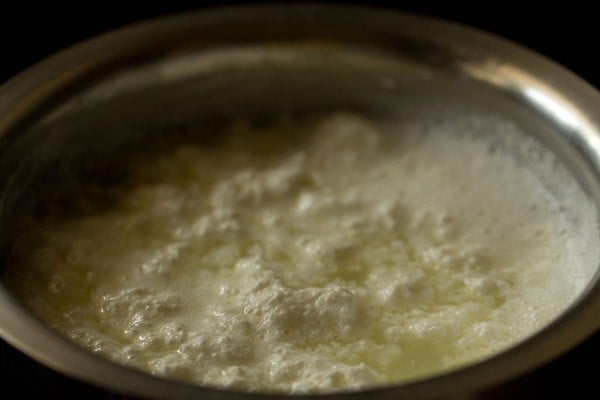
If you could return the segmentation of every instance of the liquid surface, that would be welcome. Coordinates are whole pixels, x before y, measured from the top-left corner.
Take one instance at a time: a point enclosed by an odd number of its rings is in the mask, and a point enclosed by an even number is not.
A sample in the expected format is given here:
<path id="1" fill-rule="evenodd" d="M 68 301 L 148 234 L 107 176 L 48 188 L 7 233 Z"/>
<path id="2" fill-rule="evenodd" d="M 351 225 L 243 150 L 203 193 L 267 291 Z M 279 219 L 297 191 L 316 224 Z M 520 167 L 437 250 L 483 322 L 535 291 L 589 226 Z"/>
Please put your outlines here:
<path id="1" fill-rule="evenodd" d="M 578 261 L 569 247 L 569 227 L 541 183 L 507 154 L 493 150 L 488 139 L 454 132 L 406 132 L 388 136 L 387 129 L 355 115 L 339 114 L 304 123 L 287 122 L 261 129 L 239 123 L 208 144 L 180 146 L 163 154 L 140 157 L 133 165 L 129 182 L 111 189 L 114 202 L 78 215 L 51 214 L 29 222 L 27 232 L 17 240 L 17 273 L 9 282 L 29 306 L 48 323 L 82 345 L 113 360 L 160 375 L 195 383 L 264 391 L 303 392 L 345 390 L 418 379 L 487 357 L 526 337 L 560 312 L 577 293 L 571 276 Z"/>

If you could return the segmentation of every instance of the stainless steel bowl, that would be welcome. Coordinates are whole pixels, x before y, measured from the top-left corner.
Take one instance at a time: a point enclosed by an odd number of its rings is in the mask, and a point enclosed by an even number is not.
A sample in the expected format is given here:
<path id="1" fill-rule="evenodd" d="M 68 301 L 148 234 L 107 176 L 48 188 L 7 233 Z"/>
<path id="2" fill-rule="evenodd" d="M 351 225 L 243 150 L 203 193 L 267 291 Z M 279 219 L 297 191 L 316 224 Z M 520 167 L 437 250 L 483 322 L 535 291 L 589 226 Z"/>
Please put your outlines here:
<path id="1" fill-rule="evenodd" d="M 151 21 L 97 37 L 60 53 L 20 74 L 0 88 L 0 253 L 4 260 L 9 256 L 11 234 L 16 213 L 27 210 L 33 194 L 41 198 L 49 192 L 45 180 L 57 165 L 87 163 L 144 137 L 189 124 L 215 124 L 236 116 L 263 118 L 282 113 L 302 113 L 340 108 L 355 109 L 375 115 L 413 111 L 428 103 L 458 103 L 495 113 L 518 125 L 554 152 L 577 180 L 587 209 L 573 215 L 587 230 L 581 250 L 595 252 L 598 233 L 596 211 L 600 203 L 600 94 L 578 77 L 550 61 L 510 42 L 455 24 L 391 11 L 339 6 L 311 5 L 273 5 L 221 8 Z M 547 327 L 511 349 L 475 365 L 413 383 L 328 396 L 339 398 L 462 398 L 532 370 L 576 346 L 600 327 L 600 291 L 598 261 L 594 252 L 587 273 L 588 286 L 572 306 Z M 112 363 L 82 349 L 48 328 L 27 310 L 4 286 L 0 286 L 0 334 L 4 339 L 34 359 L 65 374 L 122 393 L 151 398 L 271 398 L 275 397 L 193 386 L 156 377 Z"/>

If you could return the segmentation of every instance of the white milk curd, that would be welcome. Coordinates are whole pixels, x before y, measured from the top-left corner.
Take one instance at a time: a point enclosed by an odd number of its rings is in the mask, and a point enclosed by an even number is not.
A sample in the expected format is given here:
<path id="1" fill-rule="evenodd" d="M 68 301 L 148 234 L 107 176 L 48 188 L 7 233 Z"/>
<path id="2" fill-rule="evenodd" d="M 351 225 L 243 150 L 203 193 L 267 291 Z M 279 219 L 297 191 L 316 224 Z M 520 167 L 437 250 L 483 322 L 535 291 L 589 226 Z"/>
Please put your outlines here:
<path id="1" fill-rule="evenodd" d="M 487 357 L 524 338 L 550 321 L 573 299 L 578 289 L 573 277 L 579 259 L 571 247 L 569 227 L 559 207 L 539 180 L 507 153 L 494 148 L 486 135 L 414 130 L 386 133 L 394 129 L 351 114 L 337 114 L 302 122 L 287 121 L 261 128 L 238 122 L 212 142 L 190 144 L 136 158 L 128 183 L 112 188 L 114 200 L 85 213 L 48 215 L 30 222 L 17 243 L 18 275 L 11 279 L 16 291 L 41 318 L 80 344 L 115 361 L 160 375 L 188 382 L 257 391 L 322 392 L 360 388 L 419 379 Z"/>

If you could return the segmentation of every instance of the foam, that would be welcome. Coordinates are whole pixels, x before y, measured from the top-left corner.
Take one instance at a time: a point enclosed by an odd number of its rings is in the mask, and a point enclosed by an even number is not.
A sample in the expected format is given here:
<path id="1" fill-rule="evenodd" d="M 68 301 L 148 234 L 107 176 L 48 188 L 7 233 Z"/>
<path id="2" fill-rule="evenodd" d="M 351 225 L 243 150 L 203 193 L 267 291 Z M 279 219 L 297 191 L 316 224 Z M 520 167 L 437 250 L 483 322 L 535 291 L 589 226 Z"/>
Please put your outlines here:
<path id="1" fill-rule="evenodd" d="M 86 215 L 49 217 L 34 222 L 16 244 L 20 257 L 12 283 L 22 297 L 42 318 L 81 344 L 116 361 L 160 375 L 195 383 L 264 391 L 303 392 L 344 390 L 418 379 L 485 358 L 527 337 L 561 312 L 582 289 L 582 254 L 576 249 L 577 229 L 544 181 L 516 155 L 513 147 L 533 149 L 544 157 L 550 157 L 512 125 L 476 119 L 467 124 L 441 123 L 377 123 L 352 114 L 336 114 L 299 123 L 289 121 L 256 130 L 246 123 L 234 124 L 218 144 L 178 147 L 163 154 L 143 157 L 133 166 L 131 182 L 120 189 L 115 207 Z"/>

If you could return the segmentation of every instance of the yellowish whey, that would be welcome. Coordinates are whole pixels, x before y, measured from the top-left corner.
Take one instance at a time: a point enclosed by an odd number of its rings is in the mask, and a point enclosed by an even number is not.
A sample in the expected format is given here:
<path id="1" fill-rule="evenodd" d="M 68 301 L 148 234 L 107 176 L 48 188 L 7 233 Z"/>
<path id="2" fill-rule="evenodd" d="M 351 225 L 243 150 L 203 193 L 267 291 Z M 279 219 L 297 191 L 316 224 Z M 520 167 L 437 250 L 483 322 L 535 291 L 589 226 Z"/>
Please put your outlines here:
<path id="1" fill-rule="evenodd" d="M 571 274 L 578 261 L 569 244 L 569 228 L 558 207 L 538 179 L 507 154 L 494 150 L 487 138 L 444 132 L 393 132 L 356 115 L 336 114 L 302 123 L 286 121 L 261 129 L 239 122 L 212 142 L 178 147 L 161 154 L 141 156 L 133 163 L 131 180 L 115 189 L 114 203 L 80 215 L 48 215 L 32 222 L 17 244 L 19 265 L 10 283 L 30 307 L 49 324 L 87 348 L 116 361 L 160 375 L 195 383 L 257 391 L 320 392 L 360 388 L 421 378 L 487 357 L 526 337 L 560 312 L 577 293 Z"/>

